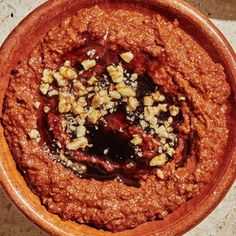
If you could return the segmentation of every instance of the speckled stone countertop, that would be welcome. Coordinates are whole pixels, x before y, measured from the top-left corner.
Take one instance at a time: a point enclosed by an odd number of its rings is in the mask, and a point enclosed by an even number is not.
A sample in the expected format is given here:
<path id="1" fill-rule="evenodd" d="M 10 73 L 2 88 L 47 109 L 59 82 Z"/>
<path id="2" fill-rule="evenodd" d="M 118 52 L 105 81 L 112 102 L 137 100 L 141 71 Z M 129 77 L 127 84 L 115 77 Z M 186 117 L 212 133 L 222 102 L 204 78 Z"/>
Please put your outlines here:
<path id="1" fill-rule="evenodd" d="M 197 226 L 189 232 L 184 235 L 189 236 L 236 236 L 236 182 L 219 206 L 204 220 Z M 209 16 L 212 20 L 224 34 L 236 51 L 236 0 L 186 0 L 190 3 L 194 5 L 201 10 L 204 14 Z M 46 236 L 47 234 L 39 230 L 34 224 L 24 217 L 3 192 L 3 191 L 0 185 L 0 236 Z M 46 0 L 0 0 L 0 45 L 15 26 L 30 12 Z"/>

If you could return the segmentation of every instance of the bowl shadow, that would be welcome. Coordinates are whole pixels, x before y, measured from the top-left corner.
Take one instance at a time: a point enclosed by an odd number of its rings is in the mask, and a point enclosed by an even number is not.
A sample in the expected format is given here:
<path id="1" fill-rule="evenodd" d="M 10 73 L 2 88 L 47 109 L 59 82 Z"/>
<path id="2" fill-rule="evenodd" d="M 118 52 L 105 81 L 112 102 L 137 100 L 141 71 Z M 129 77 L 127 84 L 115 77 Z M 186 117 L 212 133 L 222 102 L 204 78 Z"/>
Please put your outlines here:
<path id="1" fill-rule="evenodd" d="M 236 20 L 236 0 L 223 0 L 225 1 L 219 0 L 184 0 L 187 2 L 199 9 L 199 10 L 207 16 L 214 19 L 229 20 Z"/>

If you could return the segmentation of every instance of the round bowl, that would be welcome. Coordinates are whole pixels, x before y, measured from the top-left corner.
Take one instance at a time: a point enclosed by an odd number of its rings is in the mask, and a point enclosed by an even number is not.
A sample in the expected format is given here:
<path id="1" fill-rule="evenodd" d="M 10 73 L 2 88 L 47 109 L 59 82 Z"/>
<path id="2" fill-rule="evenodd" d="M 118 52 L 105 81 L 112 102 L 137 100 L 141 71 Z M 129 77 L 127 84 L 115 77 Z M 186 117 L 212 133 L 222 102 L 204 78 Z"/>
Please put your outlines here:
<path id="1" fill-rule="evenodd" d="M 231 113 L 230 126 L 230 137 L 228 141 L 227 152 L 224 157 L 224 163 L 213 177 L 211 183 L 206 186 L 199 195 L 187 202 L 164 220 L 145 223 L 134 229 L 121 232 L 116 234 L 121 236 L 142 235 L 180 235 L 192 228 L 211 212 L 216 207 L 226 194 L 235 179 L 236 167 L 236 109 Z M 0 118 L 2 113 L 2 106 L 4 98 L 4 94 L 9 82 L 11 68 L 12 69 L 21 59 L 26 57 L 45 33 L 64 18 L 74 13 L 79 9 L 99 3 L 116 2 L 105 0 L 62 0 L 58 1 L 49 1 L 42 5 L 25 18 L 15 29 L 3 44 L 0 50 Z M 62 221 L 58 216 L 51 214 L 42 206 L 38 197 L 33 194 L 18 171 L 10 152 L 4 134 L 3 128 L 0 124 L 0 181 L 8 195 L 19 209 L 30 219 L 41 228 L 54 235 L 102 236 L 115 235 L 109 232 L 93 228 L 85 225 L 81 225 L 71 221 Z M 141 6 L 150 8 L 154 11 L 160 11 L 167 15 L 178 19 L 187 32 L 204 47 L 211 56 L 215 62 L 221 63 L 224 67 L 228 82 L 230 84 L 232 93 L 230 98 L 232 105 L 236 106 L 236 65 L 234 52 L 224 37 L 210 21 L 210 20 L 191 6 L 179 0 L 131 0 L 128 4 L 140 4 Z"/>

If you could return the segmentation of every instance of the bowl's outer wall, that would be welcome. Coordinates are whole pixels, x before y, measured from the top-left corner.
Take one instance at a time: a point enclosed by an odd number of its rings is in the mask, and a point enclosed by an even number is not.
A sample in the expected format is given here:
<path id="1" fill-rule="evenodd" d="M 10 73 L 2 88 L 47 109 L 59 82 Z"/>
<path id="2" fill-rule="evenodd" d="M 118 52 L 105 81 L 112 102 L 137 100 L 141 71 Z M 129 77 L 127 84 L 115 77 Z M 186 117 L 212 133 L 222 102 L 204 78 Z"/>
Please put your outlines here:
<path id="1" fill-rule="evenodd" d="M 144 224 L 135 229 L 118 233 L 115 235 L 125 235 L 129 236 L 144 235 L 180 235 L 188 230 L 199 222 L 213 210 L 222 199 L 235 179 L 236 165 L 236 115 L 234 110 L 231 121 L 231 138 L 228 143 L 228 151 L 224 158 L 225 163 L 214 177 L 211 183 L 196 197 L 167 217 L 166 221 L 157 221 Z M 21 22 L 19 26 L 12 32 L 3 45 L 0 50 L 0 113 L 1 118 L 4 94 L 9 82 L 9 77 L 11 69 L 16 65 L 18 61 L 27 57 L 42 36 L 52 27 L 60 22 L 64 18 L 74 13 L 76 9 L 103 2 L 103 3 L 114 2 L 106 0 L 94 0 L 90 1 L 84 0 L 51 0 L 42 5 Z M 15 204 L 26 216 L 43 229 L 54 235 L 103 236 L 114 234 L 82 225 L 69 221 L 64 222 L 57 216 L 49 213 L 41 204 L 39 199 L 34 195 L 26 184 L 23 178 L 17 170 L 4 136 L 4 131 L 2 126 L 0 126 L 0 180 L 5 190 Z M 207 50 L 216 62 L 220 62 L 224 66 L 227 77 L 232 89 L 232 103 L 236 106 L 236 87 L 235 83 L 236 75 L 236 68 L 235 55 L 232 49 L 221 33 L 217 30 L 209 20 L 191 6 L 179 0 L 134 0 L 133 3 L 143 3 L 153 9 L 158 8 L 175 15 L 186 26 L 186 30 L 190 31 Z"/>

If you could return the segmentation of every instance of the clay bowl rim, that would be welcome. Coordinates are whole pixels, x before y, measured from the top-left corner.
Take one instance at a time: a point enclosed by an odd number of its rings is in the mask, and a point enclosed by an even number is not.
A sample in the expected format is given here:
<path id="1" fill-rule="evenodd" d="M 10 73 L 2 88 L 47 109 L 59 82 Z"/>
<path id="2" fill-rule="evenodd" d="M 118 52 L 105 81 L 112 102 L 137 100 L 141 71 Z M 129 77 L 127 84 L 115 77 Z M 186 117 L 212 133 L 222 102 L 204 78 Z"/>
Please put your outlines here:
<path id="1" fill-rule="evenodd" d="M 69 221 L 65 222 L 61 221 L 58 217 L 47 212 L 41 205 L 39 200 L 30 190 L 25 183 L 22 177 L 17 170 L 12 157 L 9 151 L 3 132 L 3 128 L 0 124 L 0 181 L 5 191 L 14 203 L 28 218 L 45 231 L 54 235 L 77 235 L 82 236 L 91 235 L 114 235 L 112 233 L 96 230 L 87 226 L 74 223 Z M 221 201 L 235 180 L 236 166 L 236 137 L 233 137 L 233 144 L 230 157 L 229 157 L 220 179 L 212 188 L 210 193 L 197 204 L 198 210 L 193 210 L 180 219 L 171 224 L 169 228 L 164 228 L 157 229 L 157 224 L 154 222 L 147 223 L 133 230 L 126 231 L 116 234 L 119 235 L 179 235 L 189 230 L 207 216 Z M 215 48 L 223 58 L 224 64 L 228 77 L 231 77 L 231 82 L 233 93 L 233 98 L 236 105 L 236 57 L 233 50 L 221 32 L 215 27 L 211 21 L 192 6 L 180 0 L 150 0 L 148 4 L 153 4 L 159 8 L 164 9 L 194 25 L 206 36 L 208 40 L 212 40 Z M 13 51 L 13 46 L 26 30 L 31 26 L 33 30 L 32 22 L 36 23 L 38 19 L 46 18 L 44 11 L 65 3 L 73 3 L 73 0 L 63 0 L 61 1 L 48 1 L 38 7 L 30 14 L 15 28 L 2 45 L 0 52 L 3 56 L 0 60 L 0 65 L 5 65 Z M 2 110 L 2 103 L 7 83 L 0 83 L 0 91 L 4 91 L 0 95 L 0 117 Z M 0 68 L 0 80 L 7 76 L 3 68 Z M 146 231 L 142 231 L 142 227 L 146 227 Z M 85 0 L 81 0 L 77 2 L 86 2 Z M 136 0 L 137 3 L 142 0 Z M 207 193 L 208 189 L 204 191 Z"/>

